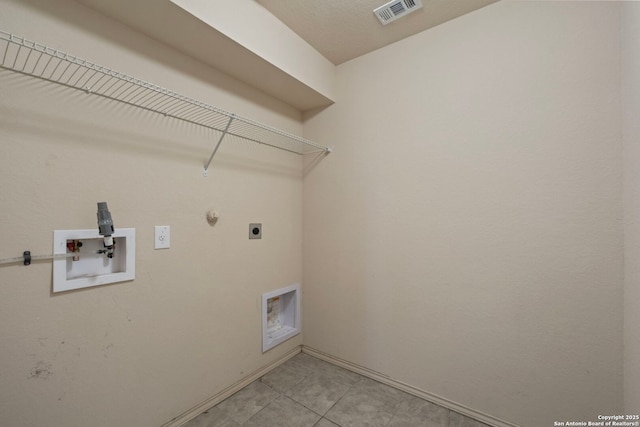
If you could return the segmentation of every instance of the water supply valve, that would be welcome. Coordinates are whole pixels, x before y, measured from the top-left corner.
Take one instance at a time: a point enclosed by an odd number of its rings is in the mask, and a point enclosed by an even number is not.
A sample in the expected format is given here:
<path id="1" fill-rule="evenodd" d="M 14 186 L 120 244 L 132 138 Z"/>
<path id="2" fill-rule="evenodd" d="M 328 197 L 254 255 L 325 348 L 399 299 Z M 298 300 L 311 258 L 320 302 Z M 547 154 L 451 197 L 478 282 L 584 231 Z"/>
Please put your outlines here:
<path id="1" fill-rule="evenodd" d="M 73 240 L 67 240 L 67 248 L 68 252 L 75 253 L 78 255 L 74 255 L 72 258 L 73 261 L 79 261 L 80 257 L 79 256 L 80 249 L 83 245 L 84 244 L 80 241 L 75 239 Z"/>
<path id="2" fill-rule="evenodd" d="M 100 253 L 106 253 L 108 258 L 113 258 L 115 243 L 113 238 L 114 228 L 112 218 L 106 202 L 98 202 L 97 205 L 98 209 L 97 214 L 99 234 L 104 236 L 104 246 L 105 250 Z"/>

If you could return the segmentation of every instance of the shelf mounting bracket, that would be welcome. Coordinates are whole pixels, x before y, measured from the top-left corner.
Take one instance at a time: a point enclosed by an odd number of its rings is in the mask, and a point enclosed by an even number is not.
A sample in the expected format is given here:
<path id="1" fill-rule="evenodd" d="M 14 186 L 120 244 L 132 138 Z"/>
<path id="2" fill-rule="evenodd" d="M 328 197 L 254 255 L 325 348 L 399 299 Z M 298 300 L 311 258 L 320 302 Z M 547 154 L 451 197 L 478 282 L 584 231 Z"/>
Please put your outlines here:
<path id="1" fill-rule="evenodd" d="M 235 117 L 235 114 L 231 114 L 229 120 L 218 141 L 205 166 L 204 167 L 203 176 L 208 176 L 208 169 L 212 161 L 222 142 L 224 138 L 228 132 L 230 126 Z"/>

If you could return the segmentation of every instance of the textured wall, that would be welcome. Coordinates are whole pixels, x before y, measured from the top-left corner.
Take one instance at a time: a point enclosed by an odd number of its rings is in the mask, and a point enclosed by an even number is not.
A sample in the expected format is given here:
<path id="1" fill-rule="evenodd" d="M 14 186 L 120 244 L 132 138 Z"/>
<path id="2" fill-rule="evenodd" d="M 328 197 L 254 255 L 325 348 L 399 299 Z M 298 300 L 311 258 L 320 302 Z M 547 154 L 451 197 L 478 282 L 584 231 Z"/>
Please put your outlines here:
<path id="1" fill-rule="evenodd" d="M 337 67 L 337 104 L 305 117 L 305 136 L 336 147 L 333 155 L 307 168 L 304 186 L 304 222 L 305 344 L 469 407 L 527 427 L 553 425 L 553 420 L 584 420 L 622 410 L 622 371 L 623 277 L 620 110 L 620 4 L 603 2 L 500 2 Z"/>
<path id="2" fill-rule="evenodd" d="M 640 3 L 632 2 L 625 2 L 623 8 L 623 67 L 622 71 L 623 117 L 625 212 L 625 293 L 624 346 L 625 350 L 624 365 L 624 379 L 625 413 L 636 414 L 640 413 L 640 326 L 640 311 L 637 306 L 640 299 L 640 229 L 640 124 L 640 77 L 638 73 L 640 66 Z"/>
<path id="3" fill-rule="evenodd" d="M 0 258 L 17 256 L 29 248 L 34 254 L 51 253 L 53 229 L 96 228 L 96 201 L 107 201 L 116 226 L 137 228 L 137 276 L 134 282 L 51 295 L 51 262 L 38 262 L 28 268 L 20 265 L 0 266 L 0 426 L 116 426 L 157 427 L 302 344 L 300 336 L 263 355 L 261 351 L 260 294 L 301 280 L 302 165 L 299 156 L 245 143 L 225 143 L 215 158 L 208 178 L 202 177 L 202 167 L 216 140 L 203 130 L 148 113 L 2 71 L 0 75 Z M 107 19 L 74 2 L 65 0 L 19 1 L 0 1 L 0 28 L 28 37 L 262 122 L 296 133 L 301 133 L 300 113 L 195 61 Z M 171 225 L 172 246 L 169 250 L 153 251 L 153 225 Z M 248 223 L 263 222 L 264 239 L 248 241 Z M 221 213 L 216 227 L 209 227 L 204 215 L 212 207 Z"/>

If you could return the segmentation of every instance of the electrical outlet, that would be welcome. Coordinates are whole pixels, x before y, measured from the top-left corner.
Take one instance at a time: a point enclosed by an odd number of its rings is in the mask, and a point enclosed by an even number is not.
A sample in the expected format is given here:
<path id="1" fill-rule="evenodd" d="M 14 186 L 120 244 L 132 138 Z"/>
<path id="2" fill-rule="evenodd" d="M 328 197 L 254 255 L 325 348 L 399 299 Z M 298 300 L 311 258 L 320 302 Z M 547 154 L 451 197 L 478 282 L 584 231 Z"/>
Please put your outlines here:
<path id="1" fill-rule="evenodd" d="M 249 225 L 249 239 L 261 239 L 262 237 L 262 224 L 260 223 L 252 223 L 250 224 Z"/>
<path id="2" fill-rule="evenodd" d="M 155 244 L 154 249 L 165 249 L 170 248 L 170 226 L 155 226 Z"/>

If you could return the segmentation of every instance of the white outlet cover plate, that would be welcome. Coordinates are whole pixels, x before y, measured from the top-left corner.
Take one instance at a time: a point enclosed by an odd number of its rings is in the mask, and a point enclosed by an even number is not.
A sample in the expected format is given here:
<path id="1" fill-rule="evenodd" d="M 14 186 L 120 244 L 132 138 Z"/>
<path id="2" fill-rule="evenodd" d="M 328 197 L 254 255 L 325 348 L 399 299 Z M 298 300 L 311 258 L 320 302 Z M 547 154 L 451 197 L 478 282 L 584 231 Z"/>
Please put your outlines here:
<path id="1" fill-rule="evenodd" d="M 155 240 L 154 249 L 166 249 L 170 248 L 170 226 L 155 226 Z"/>

